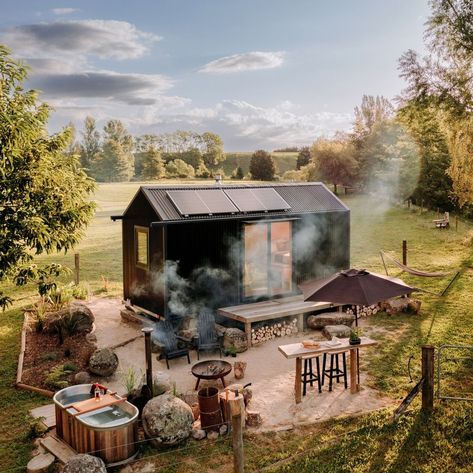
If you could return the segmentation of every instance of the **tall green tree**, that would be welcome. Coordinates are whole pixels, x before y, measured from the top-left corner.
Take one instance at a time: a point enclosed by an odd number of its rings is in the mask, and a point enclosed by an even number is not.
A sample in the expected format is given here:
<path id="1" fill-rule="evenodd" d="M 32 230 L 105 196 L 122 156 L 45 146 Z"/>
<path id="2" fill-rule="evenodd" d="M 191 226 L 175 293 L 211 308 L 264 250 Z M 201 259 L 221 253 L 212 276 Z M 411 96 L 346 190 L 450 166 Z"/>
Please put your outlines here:
<path id="1" fill-rule="evenodd" d="M 204 132 L 201 137 L 204 147 L 202 155 L 205 165 L 209 168 L 215 168 L 217 165 L 225 160 L 225 157 L 222 139 L 217 134 L 209 132 Z"/>
<path id="2" fill-rule="evenodd" d="M 27 70 L 24 65 L 13 60 L 8 49 L 0 44 L 0 281 L 10 279 L 20 285 L 36 278 L 44 278 L 47 273 L 57 273 L 59 264 L 41 268 L 32 263 L 35 255 L 71 249 L 79 241 L 94 212 L 94 205 L 90 200 L 94 184 L 81 167 L 77 156 L 66 152 L 72 137 L 72 132 L 69 128 L 53 135 L 47 133 L 47 124 L 51 109 L 47 104 L 39 102 L 36 91 L 23 89 L 23 83 L 27 78 Z M 5 307 L 10 300 L 7 295 L 0 293 L 0 306 Z"/>
<path id="3" fill-rule="evenodd" d="M 141 174 L 141 178 L 145 180 L 157 180 L 163 178 L 165 174 L 165 170 L 164 165 L 162 158 L 161 153 L 156 147 L 150 146 L 146 152 L 142 153 L 141 166 L 142 164 Z"/>
<path id="4" fill-rule="evenodd" d="M 352 183 L 353 177 L 356 173 L 357 163 L 353 156 L 353 147 L 348 138 L 341 135 L 339 135 L 332 139 L 320 138 L 315 141 L 311 149 L 311 153 L 313 165 L 309 170 L 309 180 L 320 179 L 333 184 L 335 194 L 337 190 L 338 185 L 347 185 Z"/>
<path id="5" fill-rule="evenodd" d="M 470 165 L 473 146 L 473 137 L 471 133 L 471 125 L 473 104 L 473 6 L 471 0 L 430 0 L 431 14 L 427 22 L 426 44 L 429 54 L 421 59 L 416 52 L 409 50 L 400 59 L 401 76 L 406 80 L 407 85 L 402 94 L 402 109 L 414 109 L 425 118 L 426 112 L 430 114 L 428 121 L 436 124 L 436 131 L 442 138 L 448 158 L 443 160 L 441 167 L 451 181 L 453 201 L 461 207 L 473 204 L 473 190 L 470 184 L 473 180 L 473 166 Z M 435 167 L 429 172 L 436 172 L 439 163 L 434 161 Z"/>
<path id="6" fill-rule="evenodd" d="M 80 156 L 81 166 L 87 169 L 90 169 L 97 155 L 100 151 L 100 134 L 96 128 L 96 122 L 94 118 L 90 116 L 86 116 L 84 123 L 84 129 L 82 133 L 82 140 L 80 144 L 81 150 Z"/>
<path id="7" fill-rule="evenodd" d="M 276 167 L 273 159 L 270 153 L 266 151 L 262 150 L 258 150 L 253 153 L 251 157 L 249 170 L 251 175 L 253 179 L 257 180 L 268 181 L 274 180 L 276 172 Z"/>
<path id="8" fill-rule="evenodd" d="M 296 169 L 299 170 L 303 167 L 309 164 L 311 159 L 310 148 L 311 147 L 305 146 L 307 147 L 302 147 L 298 153 L 296 165 Z"/>

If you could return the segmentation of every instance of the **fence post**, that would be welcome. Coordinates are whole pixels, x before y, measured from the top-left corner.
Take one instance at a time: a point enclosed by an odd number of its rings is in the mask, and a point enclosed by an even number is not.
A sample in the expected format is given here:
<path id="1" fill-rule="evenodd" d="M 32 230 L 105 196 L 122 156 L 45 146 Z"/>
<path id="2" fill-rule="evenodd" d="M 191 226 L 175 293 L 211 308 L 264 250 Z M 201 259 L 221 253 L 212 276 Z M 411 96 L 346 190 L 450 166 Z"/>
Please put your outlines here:
<path id="1" fill-rule="evenodd" d="M 151 334 L 153 331 L 153 327 L 146 327 L 142 329 L 145 337 L 145 347 L 146 369 L 146 384 L 150 390 L 152 396 L 153 394 L 153 390 L 152 367 L 152 362 L 151 339 Z"/>
<path id="2" fill-rule="evenodd" d="M 240 394 L 233 399 L 229 400 L 230 404 L 230 409 L 232 420 L 232 435 L 233 445 L 234 467 L 234 473 L 244 473 L 244 460 L 243 437 L 242 419 L 241 402 L 243 396 Z"/>
<path id="3" fill-rule="evenodd" d="M 78 285 L 80 281 L 80 258 L 79 253 L 76 253 L 74 256 L 75 275 L 75 284 Z"/>
<path id="4" fill-rule="evenodd" d="M 407 242 L 408 241 L 404 240 L 402 242 L 402 259 L 403 265 L 407 266 Z"/>
<path id="5" fill-rule="evenodd" d="M 434 389 L 434 352 L 435 348 L 431 345 L 422 345 L 422 377 L 424 381 L 422 389 L 422 409 L 428 412 L 433 411 Z"/>
<path id="6" fill-rule="evenodd" d="M 455 216 L 455 230 L 458 231 L 458 216 Z"/>

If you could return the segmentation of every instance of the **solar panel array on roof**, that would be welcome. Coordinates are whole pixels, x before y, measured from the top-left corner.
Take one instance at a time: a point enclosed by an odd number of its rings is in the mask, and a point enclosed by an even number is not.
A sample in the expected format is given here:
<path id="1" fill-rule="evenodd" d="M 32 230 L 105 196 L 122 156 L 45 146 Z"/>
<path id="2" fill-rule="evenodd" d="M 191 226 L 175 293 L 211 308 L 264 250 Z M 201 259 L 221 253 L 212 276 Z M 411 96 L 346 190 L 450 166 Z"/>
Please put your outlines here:
<path id="1" fill-rule="evenodd" d="M 236 213 L 238 210 L 228 197 L 219 189 L 201 189 L 199 190 L 176 190 L 168 191 L 167 194 L 181 215 L 207 215 L 227 213 Z"/>
<path id="2" fill-rule="evenodd" d="M 225 189 L 224 191 L 231 199 L 241 212 L 269 211 L 276 210 L 288 210 L 291 208 L 285 200 L 272 188 L 241 188 L 239 189 Z"/>

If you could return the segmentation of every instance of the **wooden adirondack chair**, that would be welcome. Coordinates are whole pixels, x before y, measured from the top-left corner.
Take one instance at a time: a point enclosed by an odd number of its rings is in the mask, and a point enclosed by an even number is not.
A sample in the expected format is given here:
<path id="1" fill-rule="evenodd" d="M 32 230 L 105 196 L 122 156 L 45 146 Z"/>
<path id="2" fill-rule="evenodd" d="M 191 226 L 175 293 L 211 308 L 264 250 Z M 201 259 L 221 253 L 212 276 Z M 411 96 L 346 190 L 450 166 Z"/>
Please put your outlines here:
<path id="1" fill-rule="evenodd" d="M 445 216 L 441 219 L 432 220 L 436 228 L 448 228 L 449 226 L 449 212 L 445 212 L 444 215 Z"/>
<path id="2" fill-rule="evenodd" d="M 185 341 L 183 338 L 176 335 L 171 323 L 166 320 L 157 322 L 156 333 L 156 337 L 159 342 L 165 346 L 162 355 L 166 360 L 167 367 L 169 370 L 169 360 L 187 356 L 188 363 L 190 364 L 189 348 L 179 348 L 178 344 L 178 340 Z"/>
<path id="3" fill-rule="evenodd" d="M 200 359 L 200 351 L 205 351 L 218 350 L 221 358 L 222 354 L 222 349 L 223 335 L 219 335 L 215 327 L 215 318 L 213 312 L 209 309 L 202 309 L 199 314 L 198 321 L 198 334 L 196 337 L 196 343 L 198 359 Z"/>

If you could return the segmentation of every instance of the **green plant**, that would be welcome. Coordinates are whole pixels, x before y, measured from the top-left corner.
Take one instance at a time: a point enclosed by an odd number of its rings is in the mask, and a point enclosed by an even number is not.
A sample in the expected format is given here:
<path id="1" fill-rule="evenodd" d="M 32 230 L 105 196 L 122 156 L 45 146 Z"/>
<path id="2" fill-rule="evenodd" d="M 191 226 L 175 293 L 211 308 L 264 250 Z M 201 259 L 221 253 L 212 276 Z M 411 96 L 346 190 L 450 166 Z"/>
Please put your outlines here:
<path id="1" fill-rule="evenodd" d="M 63 366 L 64 373 L 65 372 L 72 372 L 77 371 L 77 367 L 74 363 L 70 362 L 66 362 Z"/>
<path id="2" fill-rule="evenodd" d="M 58 353 L 56 352 L 48 352 L 40 355 L 40 360 L 43 361 L 56 361 L 58 358 Z"/>
<path id="3" fill-rule="evenodd" d="M 46 374 L 45 383 L 50 387 L 54 389 L 62 389 L 68 386 L 69 384 L 66 380 L 62 379 L 66 376 L 73 373 L 76 370 L 71 368 L 76 366 L 70 363 L 60 364 L 55 366 Z"/>
<path id="4" fill-rule="evenodd" d="M 349 339 L 353 341 L 358 340 L 359 340 L 362 334 L 362 329 L 357 327 L 358 328 L 351 329 Z"/>
<path id="5" fill-rule="evenodd" d="M 86 300 L 88 299 L 90 290 L 88 285 L 84 285 L 80 284 L 78 285 L 74 285 L 72 288 L 72 294 L 75 299 Z"/>
<path id="6" fill-rule="evenodd" d="M 46 314 L 48 311 L 48 305 L 44 298 L 42 297 L 35 306 L 33 314 L 36 332 L 39 333 L 43 331 L 44 327 L 44 322 Z"/>
<path id="7" fill-rule="evenodd" d="M 29 422 L 28 427 L 29 427 L 26 436 L 28 440 L 33 440 L 39 437 L 40 437 L 46 433 L 48 429 L 44 423 L 45 417 L 40 417 L 33 419 Z"/>
<path id="8" fill-rule="evenodd" d="M 227 355 L 230 355 L 234 357 L 236 356 L 237 352 L 236 348 L 234 344 L 231 344 L 226 350 Z"/>
<path id="9" fill-rule="evenodd" d="M 129 367 L 126 371 L 122 372 L 121 377 L 122 384 L 126 391 L 127 396 L 128 395 L 137 387 L 139 380 L 141 376 L 139 376 L 133 367 Z"/>
<path id="10" fill-rule="evenodd" d="M 58 333 L 61 345 L 66 339 L 71 336 L 75 335 L 78 323 L 78 320 L 71 314 L 66 314 L 58 320 Z"/>

